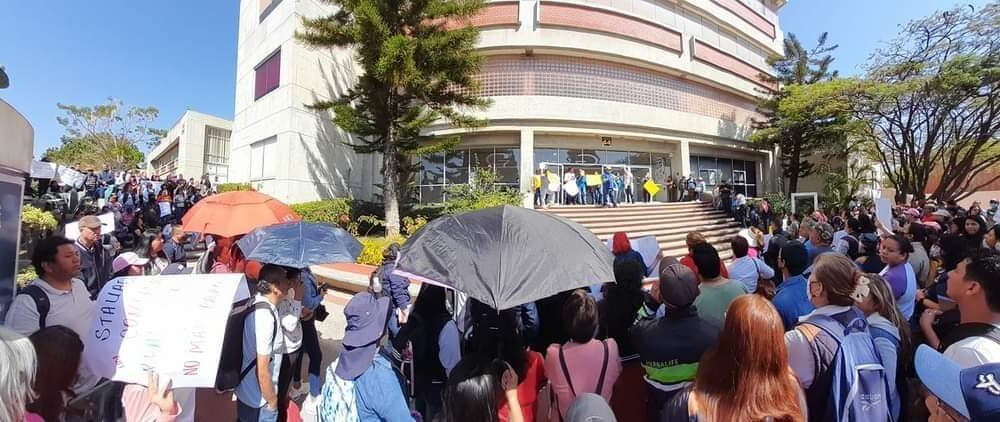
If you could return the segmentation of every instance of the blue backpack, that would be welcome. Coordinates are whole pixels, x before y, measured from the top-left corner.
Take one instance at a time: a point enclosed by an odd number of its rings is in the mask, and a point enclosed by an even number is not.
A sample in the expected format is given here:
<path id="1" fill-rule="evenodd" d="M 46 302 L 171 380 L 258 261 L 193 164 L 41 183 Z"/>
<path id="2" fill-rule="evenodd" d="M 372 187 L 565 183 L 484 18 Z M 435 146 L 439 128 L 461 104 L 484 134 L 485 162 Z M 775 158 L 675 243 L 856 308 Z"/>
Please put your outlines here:
<path id="1" fill-rule="evenodd" d="M 840 346 L 831 364 L 832 384 L 830 389 L 831 399 L 828 403 L 825 420 L 830 421 L 847 421 L 856 422 L 892 420 L 892 407 L 889 384 L 886 372 L 865 318 L 856 308 L 846 312 L 832 315 L 815 315 L 809 318 L 807 322 L 818 327 L 835 339 Z"/>

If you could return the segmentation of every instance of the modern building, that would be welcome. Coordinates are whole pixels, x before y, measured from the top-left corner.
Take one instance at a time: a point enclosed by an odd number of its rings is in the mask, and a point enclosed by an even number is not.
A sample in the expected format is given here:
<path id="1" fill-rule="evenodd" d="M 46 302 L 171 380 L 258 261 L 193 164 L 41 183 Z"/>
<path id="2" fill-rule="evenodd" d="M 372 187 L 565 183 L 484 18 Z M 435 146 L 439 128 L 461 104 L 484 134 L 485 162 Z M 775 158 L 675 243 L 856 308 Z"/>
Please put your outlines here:
<path id="1" fill-rule="evenodd" d="M 490 124 L 470 132 L 440 124 L 429 128 L 433 134 L 462 134 L 459 148 L 451 152 L 413 158 L 420 163 L 416 194 L 422 202 L 442 201 L 446 185 L 467 183 L 477 167 L 494 167 L 502 182 L 525 192 L 531 191 L 531 174 L 542 165 L 559 174 L 576 168 L 592 173 L 607 165 L 621 171 L 629 168 L 636 179 L 636 190 L 646 174 L 658 182 L 679 174 L 701 176 L 710 187 L 724 180 L 734 182 L 737 190 L 752 196 L 775 188 L 776 160 L 771 152 L 747 143 L 755 111 L 755 96 L 774 87 L 759 77 L 768 71 L 767 56 L 781 53 L 783 38 L 777 15 L 785 0 L 492 0 L 472 22 L 482 29 L 478 45 L 485 58 L 479 77 L 483 95 L 492 99 L 492 106 L 482 114 Z M 336 9 L 317 0 L 242 0 L 240 14 L 233 150 L 234 161 L 250 163 L 230 170 L 233 181 L 252 181 L 259 189 L 292 203 L 332 196 L 352 196 L 368 200 L 378 193 L 380 167 L 378 157 L 353 153 L 344 144 L 352 139 L 332 125 L 329 114 L 308 109 L 308 103 L 336 98 L 352 85 L 359 70 L 348 50 L 311 49 L 293 39 L 302 18 L 332 14 Z"/>
<path id="2" fill-rule="evenodd" d="M 181 176 L 198 179 L 206 174 L 223 184 L 229 180 L 230 140 L 232 129 L 232 122 L 222 118 L 190 110 L 186 110 L 164 137 L 147 155 L 145 169 L 149 175 L 166 176 Z"/>

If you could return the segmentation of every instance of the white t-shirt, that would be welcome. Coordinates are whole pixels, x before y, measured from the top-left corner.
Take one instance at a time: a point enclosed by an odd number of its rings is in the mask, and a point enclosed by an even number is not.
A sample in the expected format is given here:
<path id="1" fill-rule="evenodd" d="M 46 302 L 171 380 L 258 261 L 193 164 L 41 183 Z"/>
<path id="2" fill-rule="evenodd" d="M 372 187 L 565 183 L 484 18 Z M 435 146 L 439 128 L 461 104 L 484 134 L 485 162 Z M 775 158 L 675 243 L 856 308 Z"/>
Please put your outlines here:
<path id="1" fill-rule="evenodd" d="M 264 297 L 257 294 L 253 307 L 260 303 L 267 303 L 267 308 L 253 310 L 247 317 L 244 324 L 243 353 L 243 369 L 248 366 L 257 359 L 257 355 L 270 355 L 270 371 L 273 385 L 277 387 L 278 374 L 284 348 L 284 335 L 276 320 L 277 308 Z M 251 406 L 260 407 L 265 405 L 267 401 L 263 398 L 256 374 L 256 366 L 241 381 L 236 390 L 236 396 L 243 403 Z"/>
<path id="2" fill-rule="evenodd" d="M 944 355 L 946 356 L 963 368 L 967 368 L 989 363 L 1000 363 L 1000 344 L 990 339 L 979 336 L 974 336 L 959 341 L 953 344 L 945 350 Z M 1000 328 L 1000 322 L 995 322 L 994 325 Z"/>
<path id="3" fill-rule="evenodd" d="M 284 348 L 283 353 L 293 353 L 300 349 L 302 340 L 301 315 L 303 307 L 300 301 L 294 299 L 294 289 L 289 289 L 288 293 L 278 304 L 276 308 L 281 322 L 282 330 L 284 334 Z"/>

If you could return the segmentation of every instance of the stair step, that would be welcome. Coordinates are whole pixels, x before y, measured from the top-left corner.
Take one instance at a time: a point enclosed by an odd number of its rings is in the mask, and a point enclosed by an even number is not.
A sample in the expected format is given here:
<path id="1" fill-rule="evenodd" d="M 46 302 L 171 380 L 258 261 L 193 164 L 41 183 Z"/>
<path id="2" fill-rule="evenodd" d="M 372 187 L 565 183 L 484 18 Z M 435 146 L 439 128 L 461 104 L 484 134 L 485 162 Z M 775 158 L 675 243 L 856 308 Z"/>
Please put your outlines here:
<path id="1" fill-rule="evenodd" d="M 606 234 L 612 234 L 616 232 L 624 232 L 631 237 L 633 233 L 642 232 L 655 232 L 659 235 L 684 234 L 694 230 L 702 231 L 736 227 L 740 227 L 739 223 L 729 220 L 694 220 L 689 222 L 676 224 L 634 223 L 630 224 L 624 223 L 599 223 L 583 224 L 583 226 L 599 236 Z"/>
<path id="2" fill-rule="evenodd" d="M 722 212 L 711 208 L 700 206 L 683 209 L 661 208 L 644 207 L 620 208 L 588 207 L 570 211 L 555 211 L 549 210 L 548 213 L 566 217 L 579 217 L 599 215 L 608 215 L 612 212 L 614 215 L 643 216 L 666 215 L 686 215 L 692 213 Z"/>
<path id="3" fill-rule="evenodd" d="M 696 209 L 703 208 L 710 205 L 707 203 L 702 203 L 686 202 L 684 203 L 663 203 L 641 204 L 621 204 L 616 209 L 622 211 L 626 210 L 630 211 L 641 210 L 673 210 Z M 540 210 L 546 212 L 569 213 L 597 209 L 604 209 L 604 207 L 595 205 L 553 205 L 548 208 Z"/>
<path id="4" fill-rule="evenodd" d="M 590 223 L 626 222 L 639 223 L 680 223 L 694 221 L 698 221 L 704 219 L 728 219 L 723 212 L 692 212 L 681 214 L 661 214 L 639 215 L 619 215 L 615 213 L 609 213 L 580 216 L 566 216 L 556 215 L 559 217 L 571 220 L 583 225 Z"/>

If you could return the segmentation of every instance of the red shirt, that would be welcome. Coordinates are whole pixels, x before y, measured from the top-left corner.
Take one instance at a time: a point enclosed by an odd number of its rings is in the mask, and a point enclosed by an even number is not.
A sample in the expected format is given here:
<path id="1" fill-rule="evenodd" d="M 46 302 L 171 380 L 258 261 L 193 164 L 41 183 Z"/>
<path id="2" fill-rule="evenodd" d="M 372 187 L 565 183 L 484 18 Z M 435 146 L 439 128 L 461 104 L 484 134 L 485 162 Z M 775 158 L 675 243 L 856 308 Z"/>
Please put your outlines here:
<path id="1" fill-rule="evenodd" d="M 538 392 L 547 381 L 543 366 L 543 361 L 541 356 L 538 352 L 532 351 L 527 351 L 527 358 L 525 375 L 518 385 L 518 397 L 524 418 L 525 422 L 534 422 L 538 403 Z M 505 399 L 501 399 L 502 403 L 499 409 L 499 420 L 502 422 L 508 422 L 508 417 L 509 409 Z"/>
<path id="2" fill-rule="evenodd" d="M 690 269 L 697 275 L 699 273 L 696 265 L 694 261 L 692 256 L 689 254 L 682 257 L 679 261 L 680 263 Z M 728 271 L 725 265 L 724 265 L 720 259 L 720 275 L 725 278 L 729 277 Z"/>

